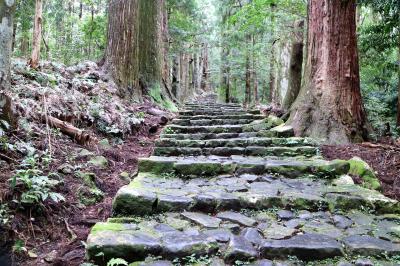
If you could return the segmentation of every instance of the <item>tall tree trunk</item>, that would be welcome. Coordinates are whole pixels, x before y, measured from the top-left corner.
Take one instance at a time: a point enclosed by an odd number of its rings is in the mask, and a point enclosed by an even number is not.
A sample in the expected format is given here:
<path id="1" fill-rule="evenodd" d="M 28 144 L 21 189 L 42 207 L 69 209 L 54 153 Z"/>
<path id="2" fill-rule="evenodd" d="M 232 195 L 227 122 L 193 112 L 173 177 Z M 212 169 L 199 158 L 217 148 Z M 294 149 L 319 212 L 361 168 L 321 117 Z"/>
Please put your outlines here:
<path id="1" fill-rule="evenodd" d="M 164 61 L 163 52 L 164 48 L 163 45 L 162 26 L 163 22 L 164 0 L 152 1 L 144 0 L 140 0 L 140 13 L 139 56 L 140 67 L 139 76 L 142 89 L 146 90 L 150 90 L 157 87 L 161 90 L 161 86 L 163 71 Z"/>
<path id="2" fill-rule="evenodd" d="M 272 43 L 270 55 L 270 62 L 269 81 L 269 102 L 272 103 L 276 102 L 276 93 L 277 95 L 276 86 L 275 59 L 275 55 L 276 51 L 275 47 L 275 43 L 276 42 Z"/>
<path id="3" fill-rule="evenodd" d="M 303 57 L 304 39 L 304 21 L 302 20 L 295 23 L 295 32 L 292 44 L 291 51 L 290 59 L 289 78 L 289 85 L 288 90 L 284 98 L 283 103 L 283 109 L 288 110 L 296 99 L 298 95 L 301 88 L 302 74 Z"/>
<path id="4" fill-rule="evenodd" d="M 228 59 L 229 53 L 229 48 L 224 48 L 221 55 L 222 55 L 221 74 L 222 74 L 221 79 L 221 89 L 224 91 L 225 95 L 225 102 L 228 103 L 230 102 L 230 89 L 229 70 L 229 63 Z"/>
<path id="5" fill-rule="evenodd" d="M 209 76 L 209 66 L 208 44 L 206 43 L 203 44 L 202 55 L 202 72 L 201 87 L 202 91 L 208 91 L 209 89 L 209 80 L 208 82 Z"/>
<path id="6" fill-rule="evenodd" d="M 398 96 L 397 113 L 397 126 L 400 127 L 400 36 L 399 34 L 398 41 L 398 73 Z"/>
<path id="7" fill-rule="evenodd" d="M 39 64 L 40 56 L 40 51 L 42 35 L 42 4 L 43 6 L 42 0 L 36 0 L 35 11 L 34 26 L 32 43 L 33 41 L 32 53 L 31 57 L 28 63 L 30 67 L 35 69 L 38 68 Z"/>
<path id="8" fill-rule="evenodd" d="M 180 61 L 178 56 L 176 55 L 174 55 L 173 59 L 172 78 L 172 93 L 176 98 L 178 97 L 178 93 L 180 89 Z"/>
<path id="9" fill-rule="evenodd" d="M 307 52 L 307 59 L 305 73 L 305 81 L 298 98 L 293 106 L 289 121 L 293 126 L 297 135 L 308 136 L 325 139 L 327 143 L 346 143 L 366 140 L 368 132 L 366 118 L 361 96 L 360 87 L 359 68 L 356 29 L 356 0 L 310 0 L 309 4 Z"/>
<path id="10" fill-rule="evenodd" d="M 139 87 L 139 4 L 139 0 L 111 0 L 109 4 L 108 40 L 108 44 L 105 54 L 105 69 L 109 71 L 119 88 L 119 92 L 120 96 L 134 99 L 140 101 L 142 98 L 142 92 Z"/>
<path id="11" fill-rule="evenodd" d="M 13 27 L 15 7 L 15 1 L 0 0 L 0 44 L 0 120 L 5 120 L 11 125 L 13 125 L 15 121 L 15 117 L 14 117 L 11 99 L 7 94 L 10 88 L 11 70 L 11 58 L 13 38 Z"/>
<path id="12" fill-rule="evenodd" d="M 250 56 L 250 52 L 248 47 L 246 50 L 246 64 L 245 83 L 245 105 L 248 106 L 251 104 L 251 75 Z M 250 38 L 249 34 L 246 38 L 246 42 L 248 45 Z"/>
<path id="13" fill-rule="evenodd" d="M 253 40 L 252 45 L 252 51 L 253 49 L 252 55 L 253 63 L 252 70 L 253 86 L 254 98 L 255 104 L 258 104 L 259 102 L 258 88 L 257 69 L 256 70 L 257 64 L 256 54 L 255 51 L 256 51 L 255 47 L 256 43 L 256 38 L 254 34 L 252 37 Z"/>
<path id="14" fill-rule="evenodd" d="M 193 89 L 195 94 L 198 90 L 199 89 L 198 85 L 198 81 L 199 75 L 198 73 L 199 71 L 198 56 L 195 52 L 193 55 Z"/>

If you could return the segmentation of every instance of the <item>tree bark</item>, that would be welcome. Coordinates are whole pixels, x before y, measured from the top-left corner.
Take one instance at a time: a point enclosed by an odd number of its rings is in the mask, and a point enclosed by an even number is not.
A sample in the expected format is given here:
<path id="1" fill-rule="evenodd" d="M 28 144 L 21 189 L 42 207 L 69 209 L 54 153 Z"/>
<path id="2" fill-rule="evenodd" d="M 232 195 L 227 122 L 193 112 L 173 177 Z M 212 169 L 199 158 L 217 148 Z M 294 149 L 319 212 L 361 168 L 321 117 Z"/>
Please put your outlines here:
<path id="1" fill-rule="evenodd" d="M 0 0 L 0 58 L 0 120 L 4 120 L 8 122 L 12 127 L 15 123 L 15 116 L 13 110 L 11 98 L 7 95 L 10 88 L 11 70 L 11 58 L 13 38 L 13 27 L 15 8 L 15 1 L 4 0 Z"/>
<path id="2" fill-rule="evenodd" d="M 105 69 L 111 73 L 111 75 L 119 87 L 119 96 L 127 98 L 132 98 L 140 101 L 143 95 L 141 90 L 139 88 L 139 0 L 111 0 L 109 4 L 108 40 L 108 44 L 105 54 Z"/>
<path id="3" fill-rule="evenodd" d="M 29 64 L 31 68 L 37 69 L 39 66 L 40 55 L 40 51 L 42 36 L 42 11 L 43 11 L 42 7 L 43 5 L 42 0 L 36 0 L 35 11 L 34 25 L 32 42 L 33 44 L 31 57 L 28 63 Z"/>
<path id="4" fill-rule="evenodd" d="M 269 102 L 272 103 L 274 102 L 276 91 L 276 85 L 275 66 L 275 45 L 273 44 L 271 48 L 270 59 L 270 63 L 269 82 Z"/>
<path id="5" fill-rule="evenodd" d="M 400 127 L 400 36 L 399 34 L 398 41 L 398 96 L 397 113 L 397 127 Z"/>
<path id="6" fill-rule="evenodd" d="M 249 106 L 251 103 L 251 75 L 250 56 L 250 52 L 248 47 L 246 50 L 246 67 L 245 72 L 246 70 L 245 77 L 245 102 L 246 106 Z M 247 36 L 246 39 L 247 40 L 246 43 L 249 44 L 250 36 Z"/>
<path id="7" fill-rule="evenodd" d="M 285 96 L 283 101 L 283 105 L 282 107 L 286 110 L 290 109 L 291 106 L 296 99 L 298 95 L 301 88 L 302 74 L 303 57 L 304 39 L 304 21 L 302 20 L 295 23 L 295 30 L 296 30 L 292 44 L 291 53 L 289 75 L 289 84 L 288 91 Z"/>
<path id="8" fill-rule="evenodd" d="M 254 98 L 255 104 L 258 104 L 259 102 L 258 87 L 257 68 L 256 70 L 257 65 L 256 52 L 255 54 L 256 48 L 255 49 L 256 42 L 256 38 L 254 34 L 252 37 L 253 40 L 252 45 L 253 52 L 252 53 L 252 57 L 253 63 L 252 70 L 253 86 Z"/>
<path id="9" fill-rule="evenodd" d="M 361 97 L 356 29 L 356 0 L 310 0 L 308 22 L 309 27 L 307 45 L 307 59 L 305 71 L 305 80 L 298 98 L 293 106 L 289 121 L 293 126 L 297 135 L 313 137 L 323 139 L 328 143 L 340 143 L 359 142 L 365 140 L 368 134 L 366 117 Z"/>
<path id="10" fill-rule="evenodd" d="M 173 59 L 172 78 L 172 94 L 176 97 L 178 97 L 178 93 L 180 89 L 180 61 L 177 55 L 174 55 Z"/>
<path id="11" fill-rule="evenodd" d="M 209 72 L 208 51 L 208 44 L 204 43 L 203 45 L 202 54 L 202 72 L 201 87 L 202 91 L 208 91 L 209 89 L 209 82 L 208 80 L 209 76 Z"/>
<path id="12" fill-rule="evenodd" d="M 142 89 L 147 91 L 157 87 L 161 90 L 161 82 L 163 75 L 164 58 L 163 55 L 164 50 L 163 39 L 163 34 L 162 30 L 164 9 L 164 0 L 153 1 L 145 0 L 139 0 L 139 18 L 140 31 L 139 36 L 139 76 Z"/>

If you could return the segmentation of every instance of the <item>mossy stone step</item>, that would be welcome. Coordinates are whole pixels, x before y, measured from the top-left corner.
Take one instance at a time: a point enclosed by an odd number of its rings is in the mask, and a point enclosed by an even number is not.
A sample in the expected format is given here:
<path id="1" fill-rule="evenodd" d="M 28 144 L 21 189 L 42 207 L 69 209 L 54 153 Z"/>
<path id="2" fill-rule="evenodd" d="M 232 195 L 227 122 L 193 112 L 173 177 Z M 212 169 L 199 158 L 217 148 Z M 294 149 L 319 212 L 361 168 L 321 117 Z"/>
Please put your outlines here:
<path id="1" fill-rule="evenodd" d="M 309 146 L 291 147 L 285 147 L 281 146 L 275 147 L 250 146 L 246 147 L 222 147 L 206 148 L 184 147 L 175 147 L 156 147 L 153 154 L 156 156 L 207 156 L 211 155 L 222 156 L 243 155 L 250 156 L 273 156 L 284 157 L 301 156 L 310 157 L 318 155 L 319 151 L 318 147 Z"/>
<path id="2" fill-rule="evenodd" d="M 260 146 L 264 147 L 277 146 L 295 147 L 302 146 L 318 146 L 318 142 L 310 138 L 301 138 L 297 137 L 283 138 L 271 138 L 253 137 L 251 138 L 242 138 L 220 139 L 201 140 L 189 139 L 184 139 L 162 138 L 156 141 L 156 147 L 180 147 L 203 148 L 228 147 L 237 147 Z"/>
<path id="3" fill-rule="evenodd" d="M 335 185 L 329 180 L 307 178 L 291 179 L 282 177 L 266 175 L 258 175 L 222 176 L 208 179 L 200 178 L 185 180 L 175 177 L 141 173 L 138 177 L 129 184 L 119 190 L 113 204 L 113 214 L 118 215 L 146 215 L 164 212 L 179 211 L 202 211 L 210 214 L 216 211 L 249 209 L 256 210 L 265 210 L 271 208 L 281 208 L 315 210 L 335 210 L 344 212 L 354 209 L 369 209 L 379 213 L 400 213 L 400 203 L 390 199 L 376 191 L 363 188 L 356 185 Z"/>
<path id="4" fill-rule="evenodd" d="M 208 157 L 204 156 L 194 157 L 170 157 L 152 156 L 152 157 L 139 159 L 139 171 L 157 174 L 174 173 L 175 175 L 188 178 L 194 176 L 213 176 L 223 174 L 238 174 L 249 173 L 254 174 L 273 173 L 283 175 L 294 178 L 311 175 L 326 178 L 334 178 L 348 173 L 350 166 L 348 162 L 343 160 L 327 161 L 319 159 L 306 159 L 292 158 L 282 159 L 271 157 L 259 158 L 261 157 L 250 157 L 236 156 L 226 157 L 212 156 Z"/>
<path id="5" fill-rule="evenodd" d="M 245 138 L 254 138 L 258 137 L 265 138 L 276 138 L 293 137 L 294 135 L 292 128 L 288 127 L 283 130 L 276 130 L 274 129 L 256 132 L 234 133 L 195 133 L 191 134 L 185 133 L 177 133 L 165 132 L 161 134 L 161 138 L 164 139 L 188 140 L 203 140 L 222 139 Z M 281 127 L 277 127 L 277 129 Z"/>
<path id="6" fill-rule="evenodd" d="M 201 120 L 181 119 L 174 119 L 172 122 L 173 124 L 183 126 L 199 126 L 220 125 L 245 125 L 250 123 L 254 121 L 253 119 L 207 119 Z"/>
<path id="7" fill-rule="evenodd" d="M 227 125 L 219 126 L 221 125 L 211 126 L 182 126 L 171 124 L 164 129 L 164 132 L 185 133 L 242 133 L 243 131 L 243 125 Z"/>
<path id="8" fill-rule="evenodd" d="M 263 115 L 244 114 L 240 115 L 224 115 L 219 114 L 215 115 L 202 115 L 190 116 L 180 115 L 178 119 L 197 120 L 202 120 L 221 119 L 246 119 L 259 120 L 265 118 L 265 116 Z"/>
<path id="9" fill-rule="evenodd" d="M 235 115 L 254 114 L 259 115 L 260 113 L 245 111 L 244 110 L 238 111 L 227 111 L 221 110 L 217 111 L 199 110 L 200 111 L 192 110 L 183 110 L 179 112 L 179 115 L 189 116 L 206 115 L 210 116 L 221 115 Z"/>
<path id="10" fill-rule="evenodd" d="M 87 242 L 87 253 L 89 257 L 100 265 L 105 265 L 111 258 L 122 258 L 131 263 L 144 260 L 151 261 L 150 256 L 166 263 L 171 260 L 188 256 L 199 258 L 201 256 L 213 257 L 215 261 L 219 261 L 219 265 L 231 265 L 240 260 L 245 263 L 259 261 L 266 258 L 270 259 L 263 262 L 272 264 L 272 260 L 281 259 L 285 260 L 291 256 L 295 256 L 306 261 L 314 260 L 314 265 L 335 265 L 332 261 L 318 264 L 319 260 L 339 257 L 354 258 L 361 256 L 391 257 L 400 253 L 399 235 L 395 228 L 398 223 L 387 218 L 357 211 L 350 211 L 344 215 L 340 213 L 318 211 L 314 212 L 299 210 L 289 219 L 282 220 L 277 211 L 218 212 L 212 215 L 198 212 L 171 212 L 141 219 L 121 218 L 112 218 L 106 223 L 98 223 L 92 229 Z M 393 235 L 383 240 L 381 230 Z M 347 226 L 343 227 L 338 221 L 347 220 Z"/>

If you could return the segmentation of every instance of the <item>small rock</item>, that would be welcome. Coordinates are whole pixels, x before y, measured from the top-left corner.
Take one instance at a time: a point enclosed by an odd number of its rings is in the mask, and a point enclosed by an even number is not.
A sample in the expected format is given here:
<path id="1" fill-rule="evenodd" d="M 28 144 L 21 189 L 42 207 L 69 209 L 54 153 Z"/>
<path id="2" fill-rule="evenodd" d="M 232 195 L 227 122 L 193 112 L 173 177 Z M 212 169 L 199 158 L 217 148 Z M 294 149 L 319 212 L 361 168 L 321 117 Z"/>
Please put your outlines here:
<path id="1" fill-rule="evenodd" d="M 254 263 L 249 265 L 252 266 L 271 266 L 276 265 L 272 262 L 274 261 L 264 259 L 264 260 L 257 261 Z"/>
<path id="2" fill-rule="evenodd" d="M 341 229 L 346 229 L 350 227 L 353 223 L 350 219 L 344 216 L 340 215 L 334 215 L 332 218 L 335 226 Z"/>
<path id="3" fill-rule="evenodd" d="M 239 260 L 245 261 L 254 258 L 258 257 L 258 253 L 257 251 L 250 242 L 243 237 L 233 236 L 235 237 L 232 237 L 229 243 L 225 256 L 225 260 L 231 262 Z"/>
<path id="4" fill-rule="evenodd" d="M 227 211 L 229 212 L 222 212 L 217 215 L 217 217 L 223 220 L 226 220 L 231 222 L 238 223 L 238 224 L 250 227 L 250 226 L 254 226 L 257 222 L 253 219 L 239 213 L 233 212 Z"/>
<path id="5" fill-rule="evenodd" d="M 229 230 L 225 229 L 217 229 L 213 230 L 208 230 L 202 233 L 213 238 L 217 241 L 220 242 L 225 243 L 231 240 L 232 234 Z"/>
<path id="6" fill-rule="evenodd" d="M 189 212 L 185 212 L 181 214 L 183 215 L 182 216 L 190 220 L 191 221 L 196 223 L 206 228 L 219 228 L 220 222 L 221 224 L 221 219 L 220 219 L 213 217 L 200 213 Z"/>
<path id="7" fill-rule="evenodd" d="M 104 168 L 107 167 L 108 163 L 108 160 L 103 156 L 95 156 L 97 157 L 93 157 L 89 162 L 91 164 L 95 166 Z"/>
<path id="8" fill-rule="evenodd" d="M 359 258 L 361 259 L 357 259 L 356 263 L 355 261 L 355 266 L 373 266 L 375 265 L 371 260 L 367 259 Z"/>
<path id="9" fill-rule="evenodd" d="M 286 221 L 290 220 L 294 218 L 294 213 L 290 211 L 285 210 L 281 210 L 277 212 L 277 217 L 279 220 Z"/>
<path id="10" fill-rule="evenodd" d="M 272 224 L 271 226 L 263 230 L 262 231 L 265 238 L 270 239 L 280 240 L 281 239 L 286 239 L 294 235 L 297 231 L 297 230 L 292 228 L 288 228 L 278 224 Z"/>
<path id="11" fill-rule="evenodd" d="M 101 148 L 106 149 L 110 149 L 111 147 L 110 143 L 109 143 L 108 139 L 101 139 L 103 140 L 99 141 L 99 144 Z"/>
<path id="12" fill-rule="evenodd" d="M 53 251 L 49 253 L 45 256 L 44 260 L 49 263 L 53 262 L 58 256 L 57 257 L 57 252 L 58 251 L 54 250 Z"/>
<path id="13" fill-rule="evenodd" d="M 261 245 L 265 240 L 262 236 L 262 235 L 257 229 L 253 228 L 245 228 L 241 233 L 240 235 L 250 242 L 256 245 Z"/>

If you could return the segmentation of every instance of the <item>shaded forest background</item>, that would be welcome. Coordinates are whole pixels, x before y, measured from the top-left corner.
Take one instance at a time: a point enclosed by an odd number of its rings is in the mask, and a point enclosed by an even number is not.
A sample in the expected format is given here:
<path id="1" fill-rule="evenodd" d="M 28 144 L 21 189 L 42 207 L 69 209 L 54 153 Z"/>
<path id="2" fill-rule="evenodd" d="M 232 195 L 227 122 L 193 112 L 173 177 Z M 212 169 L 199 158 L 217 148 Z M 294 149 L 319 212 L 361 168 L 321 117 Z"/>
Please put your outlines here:
<path id="1" fill-rule="evenodd" d="M 184 101 L 197 89 L 208 87 L 219 90 L 221 99 L 235 102 L 272 103 L 279 105 L 287 110 L 290 99 L 284 99 L 290 80 L 292 44 L 296 42 L 304 48 L 307 9 L 305 1 L 274 1 L 270 0 L 238 1 L 222 0 L 214 2 L 189 0 L 181 1 L 170 0 L 165 3 L 168 20 L 168 36 L 164 40 L 168 49 L 168 74 L 171 91 L 178 102 Z M 357 26 L 360 60 L 360 72 L 362 93 L 369 120 L 379 136 L 392 132 L 397 135 L 396 110 L 399 84 L 399 37 L 398 6 L 395 0 L 378 1 L 361 0 L 357 8 Z M 43 1 L 43 32 L 41 54 L 42 59 L 70 65 L 86 60 L 99 61 L 103 59 L 107 43 L 108 3 L 104 0 L 55 1 Z M 17 5 L 15 29 L 14 57 L 28 58 L 31 54 L 32 42 L 33 19 L 35 10 L 35 0 L 20 0 Z M 251 93 L 246 93 L 246 75 L 250 78 Z M 161 103 L 157 92 L 151 92 L 152 97 Z M 200 69 L 206 64 L 204 71 Z M 203 76 L 205 81 L 201 84 Z"/>

